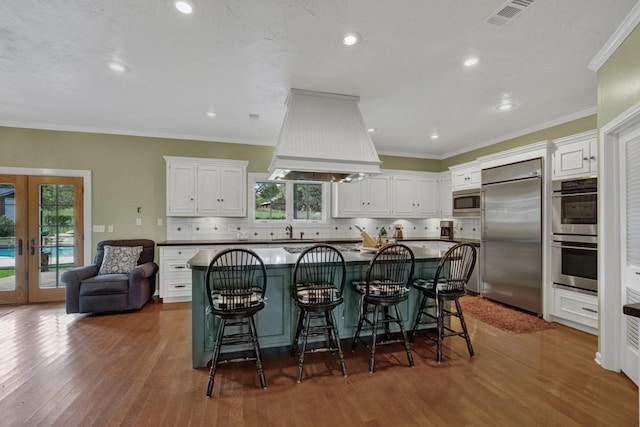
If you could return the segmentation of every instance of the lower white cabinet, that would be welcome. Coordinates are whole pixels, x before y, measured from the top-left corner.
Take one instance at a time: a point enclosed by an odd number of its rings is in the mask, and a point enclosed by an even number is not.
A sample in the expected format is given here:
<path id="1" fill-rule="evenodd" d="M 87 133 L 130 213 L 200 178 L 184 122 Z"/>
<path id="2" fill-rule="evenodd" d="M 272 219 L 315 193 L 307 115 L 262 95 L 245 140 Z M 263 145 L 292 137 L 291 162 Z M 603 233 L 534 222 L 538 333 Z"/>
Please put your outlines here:
<path id="1" fill-rule="evenodd" d="M 553 315 L 557 318 L 567 320 L 575 324 L 585 326 L 591 330 L 597 330 L 598 326 L 598 303 L 597 296 L 573 291 L 565 288 L 553 287 Z"/>
<path id="2" fill-rule="evenodd" d="M 260 247 L 267 247 L 267 244 L 230 244 L 228 245 L 192 246 L 160 246 L 159 257 L 160 266 L 159 295 L 165 303 L 184 302 L 191 301 L 192 297 L 192 270 L 187 266 L 188 261 L 202 249 L 212 249 L 221 250 L 233 247 L 253 248 Z"/>
<path id="3" fill-rule="evenodd" d="M 191 271 L 186 263 L 198 252 L 199 248 L 194 246 L 182 247 L 172 246 L 170 247 L 160 247 L 160 296 L 164 302 L 172 302 L 191 301 Z"/>

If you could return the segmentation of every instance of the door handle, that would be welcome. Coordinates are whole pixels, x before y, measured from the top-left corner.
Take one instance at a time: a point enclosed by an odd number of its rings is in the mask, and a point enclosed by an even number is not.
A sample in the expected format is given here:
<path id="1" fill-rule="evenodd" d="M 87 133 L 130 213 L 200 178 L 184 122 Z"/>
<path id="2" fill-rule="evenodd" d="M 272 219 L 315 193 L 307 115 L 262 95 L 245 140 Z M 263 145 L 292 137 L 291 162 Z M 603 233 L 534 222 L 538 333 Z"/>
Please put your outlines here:
<path id="1" fill-rule="evenodd" d="M 35 255 L 35 243 L 34 239 L 31 239 L 30 242 L 30 255 Z"/>
<path id="2" fill-rule="evenodd" d="M 22 256 L 23 252 L 23 240 L 19 238 L 17 247 L 18 249 L 18 255 L 21 256 Z"/>

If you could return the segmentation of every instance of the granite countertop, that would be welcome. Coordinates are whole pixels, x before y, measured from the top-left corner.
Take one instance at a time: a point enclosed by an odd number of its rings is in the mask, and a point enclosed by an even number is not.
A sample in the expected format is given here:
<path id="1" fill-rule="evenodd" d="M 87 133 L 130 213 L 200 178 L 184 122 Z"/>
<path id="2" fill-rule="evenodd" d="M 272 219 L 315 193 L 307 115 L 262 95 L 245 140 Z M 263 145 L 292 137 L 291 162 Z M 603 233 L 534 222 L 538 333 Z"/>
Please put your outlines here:
<path id="1" fill-rule="evenodd" d="M 168 240 L 157 243 L 157 246 L 195 246 L 251 244 L 274 244 L 293 245 L 302 244 L 325 243 L 347 243 L 358 244 L 362 240 L 358 238 L 321 238 L 316 239 L 259 239 L 237 240 Z M 477 239 L 461 239 L 455 238 L 452 240 L 448 240 L 431 237 L 415 237 L 413 238 L 406 238 L 399 241 L 399 242 L 407 244 L 418 241 L 438 241 L 460 243 L 470 243 L 479 246 L 481 242 Z"/>
<path id="2" fill-rule="evenodd" d="M 294 265 L 300 254 L 298 253 L 292 254 L 281 248 L 257 248 L 252 250 L 261 257 L 267 268 L 290 267 Z M 214 256 L 220 251 L 213 249 L 201 249 L 194 257 L 189 260 L 187 264 L 189 268 L 196 270 L 206 270 Z M 443 251 L 436 250 L 417 247 L 411 248 L 417 261 L 439 261 L 444 254 Z M 375 252 L 341 252 L 347 264 L 369 264 Z"/>

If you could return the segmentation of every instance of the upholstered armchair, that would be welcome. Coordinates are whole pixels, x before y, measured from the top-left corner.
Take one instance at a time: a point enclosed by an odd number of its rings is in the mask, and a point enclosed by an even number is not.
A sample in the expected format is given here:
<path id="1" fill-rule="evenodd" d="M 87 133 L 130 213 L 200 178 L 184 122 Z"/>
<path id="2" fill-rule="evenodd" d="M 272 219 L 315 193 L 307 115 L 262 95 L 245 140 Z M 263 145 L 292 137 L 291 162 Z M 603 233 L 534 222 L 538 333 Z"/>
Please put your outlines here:
<path id="1" fill-rule="evenodd" d="M 154 261 L 155 241 L 144 239 L 133 240 L 108 240 L 99 242 L 93 264 L 68 270 L 62 274 L 61 281 L 66 285 L 66 313 L 91 313 L 114 312 L 139 309 L 151 298 L 155 291 L 158 266 Z"/>

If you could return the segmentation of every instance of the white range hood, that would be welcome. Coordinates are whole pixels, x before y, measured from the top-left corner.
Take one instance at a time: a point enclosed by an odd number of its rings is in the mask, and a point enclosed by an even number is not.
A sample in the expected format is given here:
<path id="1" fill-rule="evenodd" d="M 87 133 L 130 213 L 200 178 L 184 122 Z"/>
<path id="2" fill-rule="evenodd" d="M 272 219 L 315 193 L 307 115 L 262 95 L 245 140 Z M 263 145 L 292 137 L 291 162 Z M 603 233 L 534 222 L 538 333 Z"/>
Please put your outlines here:
<path id="1" fill-rule="evenodd" d="M 269 168 L 271 180 L 300 180 L 346 182 L 359 180 L 371 175 L 380 174 L 380 161 L 358 107 L 359 97 L 294 89 L 291 89 L 286 102 L 287 109 L 276 147 L 273 159 Z"/>

